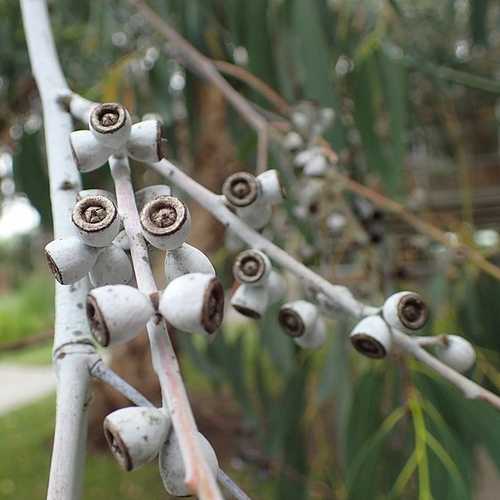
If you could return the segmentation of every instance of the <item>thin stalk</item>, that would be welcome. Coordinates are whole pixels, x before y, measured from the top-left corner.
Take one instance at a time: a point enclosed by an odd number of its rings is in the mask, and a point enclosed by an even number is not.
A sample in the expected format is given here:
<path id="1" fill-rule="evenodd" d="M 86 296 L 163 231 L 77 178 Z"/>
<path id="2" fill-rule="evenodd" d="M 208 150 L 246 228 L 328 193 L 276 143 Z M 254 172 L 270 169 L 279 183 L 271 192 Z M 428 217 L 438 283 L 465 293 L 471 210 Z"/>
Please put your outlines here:
<path id="1" fill-rule="evenodd" d="M 218 500 L 223 498 L 201 450 L 197 436 L 198 432 L 181 375 L 179 365 L 164 321 L 154 317 L 147 326 L 154 368 L 160 381 L 164 403 L 168 408 L 178 440 L 186 472 L 185 484 L 203 500 Z M 114 182 L 119 211 L 130 243 L 130 248 L 138 289 L 148 295 L 157 295 L 158 291 L 150 265 L 147 245 L 143 236 L 131 181 L 128 158 L 113 156 L 109 161 Z"/>

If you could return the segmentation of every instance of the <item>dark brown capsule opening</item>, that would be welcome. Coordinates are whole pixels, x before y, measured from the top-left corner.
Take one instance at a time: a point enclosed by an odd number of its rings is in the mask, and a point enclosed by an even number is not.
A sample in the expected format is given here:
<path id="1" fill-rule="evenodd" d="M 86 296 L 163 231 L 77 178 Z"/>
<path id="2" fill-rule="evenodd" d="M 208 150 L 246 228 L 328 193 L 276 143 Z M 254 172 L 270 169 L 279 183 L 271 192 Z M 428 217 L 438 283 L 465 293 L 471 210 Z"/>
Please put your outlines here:
<path id="1" fill-rule="evenodd" d="M 128 448 L 122 439 L 117 429 L 106 419 L 103 426 L 104 430 L 104 434 L 109 446 L 112 453 L 122 468 L 128 471 L 132 471 L 132 460 Z"/>
<path id="2" fill-rule="evenodd" d="M 86 312 L 92 334 L 95 339 L 101 346 L 106 347 L 110 344 L 110 337 L 109 330 L 95 298 L 90 293 L 87 297 L 86 306 Z"/>
<path id="3" fill-rule="evenodd" d="M 407 328 L 413 330 L 421 329 L 426 323 L 428 319 L 428 310 L 427 306 L 421 297 L 418 294 L 410 293 L 403 296 L 398 303 L 398 316 L 402 324 Z"/>
<path id="4" fill-rule="evenodd" d="M 81 230 L 88 233 L 103 231 L 113 223 L 117 216 L 117 209 L 113 202 L 107 197 L 100 195 L 86 196 L 76 203 L 72 213 L 72 221 Z"/>
<path id="5" fill-rule="evenodd" d="M 220 326 L 223 320 L 224 312 L 224 291 L 222 285 L 218 279 L 214 278 L 210 282 L 205 292 L 203 304 L 201 322 L 205 330 L 210 334 L 216 331 Z"/>
<path id="6" fill-rule="evenodd" d="M 50 255 L 47 251 L 45 251 L 45 255 L 47 260 L 48 266 L 55 279 L 61 284 L 64 284 L 63 280 L 62 275 L 57 265 Z"/>
<path id="7" fill-rule="evenodd" d="M 235 304 L 233 304 L 233 308 L 238 312 L 243 315 L 252 319 L 260 319 L 262 315 L 258 312 L 254 310 L 241 305 Z"/>
<path id="8" fill-rule="evenodd" d="M 120 129 L 125 125 L 127 118 L 127 114 L 125 108 L 121 105 L 117 103 L 104 103 L 96 106 L 93 109 L 90 116 L 90 122 L 93 129 L 99 133 L 104 134 L 110 134 Z"/>
<path id="9" fill-rule="evenodd" d="M 386 350 L 382 343 L 367 334 L 360 333 L 351 336 L 351 342 L 353 346 L 357 351 L 366 356 L 371 358 L 378 359 L 384 358 L 387 354 Z"/>
<path id="10" fill-rule="evenodd" d="M 293 308 L 284 307 L 279 311 L 278 320 L 280 325 L 286 334 L 290 336 L 295 338 L 299 337 L 303 335 L 305 331 L 305 325 L 301 317 Z"/>
<path id="11" fill-rule="evenodd" d="M 141 212 L 140 217 L 142 227 L 151 234 L 159 236 L 163 236 L 173 234 L 182 228 L 187 219 L 188 212 L 187 208 L 183 202 L 177 198 L 170 196 L 159 196 L 145 205 Z"/>
<path id="12" fill-rule="evenodd" d="M 267 269 L 267 264 L 265 259 L 261 253 L 254 250 L 247 250 L 240 253 L 236 259 L 233 268 L 233 276 L 240 282 L 249 284 L 258 282 L 264 275 Z"/>
<path id="13" fill-rule="evenodd" d="M 231 204 L 237 207 L 244 207 L 249 205 L 257 199 L 259 192 L 259 185 L 256 179 L 253 175 L 246 172 L 238 172 L 228 177 L 224 183 L 222 190 L 222 193 Z"/>

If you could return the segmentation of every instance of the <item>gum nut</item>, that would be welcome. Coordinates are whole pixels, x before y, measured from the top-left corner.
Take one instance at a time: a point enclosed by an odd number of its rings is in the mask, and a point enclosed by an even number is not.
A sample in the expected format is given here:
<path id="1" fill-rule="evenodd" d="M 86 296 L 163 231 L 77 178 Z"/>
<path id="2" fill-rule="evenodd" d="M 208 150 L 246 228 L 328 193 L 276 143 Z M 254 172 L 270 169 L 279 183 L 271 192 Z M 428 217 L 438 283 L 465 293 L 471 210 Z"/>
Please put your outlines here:
<path id="1" fill-rule="evenodd" d="M 133 269 L 129 257 L 123 249 L 113 244 L 101 251 L 90 273 L 90 281 L 94 287 L 116 284 L 129 284 L 133 276 Z"/>
<path id="2" fill-rule="evenodd" d="M 102 166 L 106 162 L 113 152 L 113 150 L 106 147 L 96 140 L 92 133 L 87 130 L 75 131 L 70 133 L 70 144 L 72 153 L 76 166 L 80 172 L 85 173 L 95 170 Z"/>
<path id="3" fill-rule="evenodd" d="M 180 276 L 190 273 L 200 273 L 215 276 L 215 269 L 207 256 L 202 252 L 196 248 L 184 242 L 181 246 L 166 253 L 164 266 L 165 270 L 166 282 L 168 283 Z"/>
<path id="4" fill-rule="evenodd" d="M 326 324 L 322 318 L 318 318 L 318 320 L 312 330 L 308 331 L 303 335 L 294 339 L 295 343 L 301 347 L 307 349 L 316 349 L 320 347 L 325 343 L 326 339 Z"/>
<path id="5" fill-rule="evenodd" d="M 166 141 L 163 137 L 162 126 L 159 120 L 146 120 L 132 125 L 130 137 L 127 142 L 127 149 L 129 156 L 139 161 L 150 162 L 154 163 L 160 161 L 164 156 Z"/>
<path id="6" fill-rule="evenodd" d="M 135 192 L 134 196 L 135 196 L 137 208 L 140 213 L 145 205 L 150 202 L 159 197 L 164 196 L 171 196 L 172 194 L 170 186 L 163 184 L 153 185 L 145 187 Z"/>
<path id="7" fill-rule="evenodd" d="M 231 297 L 231 304 L 235 310 L 244 316 L 254 319 L 260 319 L 265 312 L 269 304 L 269 290 L 265 287 L 241 284 Z"/>
<path id="8" fill-rule="evenodd" d="M 426 323 L 428 319 L 428 309 L 426 304 L 419 294 L 407 291 L 403 291 L 391 295 L 385 302 L 383 308 L 383 316 L 386 321 L 391 327 L 407 332 L 415 331 L 421 329 Z"/>
<path id="9" fill-rule="evenodd" d="M 474 365 L 476 358 L 475 351 L 471 343 L 462 337 L 454 335 L 446 335 L 446 345 L 436 347 L 436 355 L 441 361 L 457 371 L 463 373 L 469 370 Z"/>
<path id="10" fill-rule="evenodd" d="M 124 146 L 130 136 L 131 128 L 131 118 L 127 110 L 121 104 L 115 103 L 103 103 L 95 106 L 91 111 L 89 121 L 89 128 L 91 132 L 97 140 L 99 142 L 109 148 L 115 150 Z"/>
<path id="11" fill-rule="evenodd" d="M 384 358 L 391 350 L 392 346 L 392 335 L 385 321 L 378 315 L 364 317 L 354 328 L 350 335 L 350 339 L 353 346 L 357 351 L 366 356 L 371 358 L 378 359 Z"/>

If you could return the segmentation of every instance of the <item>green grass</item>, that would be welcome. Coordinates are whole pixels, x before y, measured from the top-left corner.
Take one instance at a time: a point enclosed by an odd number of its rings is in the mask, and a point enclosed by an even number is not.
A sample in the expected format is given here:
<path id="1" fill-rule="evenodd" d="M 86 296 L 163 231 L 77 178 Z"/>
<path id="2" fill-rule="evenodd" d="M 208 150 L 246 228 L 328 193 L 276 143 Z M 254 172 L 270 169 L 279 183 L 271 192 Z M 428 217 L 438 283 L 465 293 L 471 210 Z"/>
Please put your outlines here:
<path id="1" fill-rule="evenodd" d="M 14 412 L 0 418 L 0 434 L 1 438 L 0 457 L 0 499 L 38 499 L 45 498 L 50 459 L 55 403 L 54 398 L 50 397 L 30 406 Z M 139 470 L 131 473 L 123 472 L 107 453 L 90 455 L 87 460 L 84 489 L 85 488 L 84 498 L 115 500 L 135 500 L 168 498 L 163 489 L 155 461 Z"/>
<path id="2" fill-rule="evenodd" d="M 16 352 L 0 353 L 0 362 L 20 364 L 31 365 L 46 365 L 51 363 L 52 347 L 52 342 L 49 342 L 43 345 L 34 347 L 26 348 Z"/>

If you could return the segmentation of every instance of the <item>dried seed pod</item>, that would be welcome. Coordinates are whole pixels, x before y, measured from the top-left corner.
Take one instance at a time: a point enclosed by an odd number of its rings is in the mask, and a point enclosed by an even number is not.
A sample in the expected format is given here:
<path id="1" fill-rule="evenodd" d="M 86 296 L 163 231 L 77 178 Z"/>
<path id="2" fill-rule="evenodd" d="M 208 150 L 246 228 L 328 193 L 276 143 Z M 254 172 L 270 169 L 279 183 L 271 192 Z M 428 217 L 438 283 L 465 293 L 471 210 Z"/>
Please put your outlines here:
<path id="1" fill-rule="evenodd" d="M 281 202 L 285 197 L 285 192 L 280 180 L 280 176 L 277 170 L 272 169 L 264 172 L 257 177 L 257 181 L 260 186 L 260 191 L 262 194 L 262 200 L 270 204 L 276 204 Z"/>
<path id="2" fill-rule="evenodd" d="M 461 373 L 468 371 L 474 365 L 476 358 L 475 351 L 471 343 L 462 337 L 454 335 L 445 336 L 443 344 L 436 347 L 436 355 L 441 361 L 455 370 Z"/>
<path id="3" fill-rule="evenodd" d="M 166 253 L 164 266 L 165 270 L 166 282 L 168 283 L 180 276 L 190 273 L 201 273 L 215 276 L 215 270 L 212 264 L 206 255 L 196 248 L 184 242 L 181 246 Z"/>
<path id="4" fill-rule="evenodd" d="M 109 191 L 101 189 L 85 189 L 87 190 L 82 190 L 78 192 L 76 199 L 77 202 L 88 196 L 102 196 L 108 198 L 116 207 L 117 203 L 116 196 Z"/>
<path id="5" fill-rule="evenodd" d="M 165 155 L 166 141 L 163 137 L 162 126 L 158 120 L 146 120 L 132 125 L 130 136 L 127 142 L 127 149 L 129 156 L 139 161 L 150 162 L 159 162 Z"/>
<path id="6" fill-rule="evenodd" d="M 238 172 L 229 176 L 225 181 L 223 185 L 222 192 L 228 202 L 235 207 L 247 207 L 256 202 L 261 195 L 260 189 L 261 189 L 260 185 L 255 176 L 246 172 Z"/>
<path id="7" fill-rule="evenodd" d="M 382 317 L 375 315 L 366 317 L 355 326 L 350 335 L 350 339 L 353 346 L 357 351 L 366 356 L 371 358 L 378 359 L 384 358 L 390 351 L 392 346 L 392 335 L 388 326 Z"/>
<path id="8" fill-rule="evenodd" d="M 254 319 L 259 319 L 262 317 L 270 303 L 269 290 L 267 287 L 241 284 L 234 293 L 231 298 L 231 304 L 236 311 L 245 316 Z"/>
<path id="9" fill-rule="evenodd" d="M 92 334 L 97 342 L 103 346 L 125 342 L 137 336 L 146 325 L 155 312 L 151 300 L 137 289 L 126 285 L 109 285 L 91 290 L 87 297 L 87 316 Z"/>
<path id="10" fill-rule="evenodd" d="M 128 407 L 117 410 L 106 416 L 103 425 L 105 436 L 112 453 L 122 468 L 127 471 L 135 470 L 153 460 L 158 454 L 167 437 L 171 427 L 170 418 L 160 409 L 149 407 Z"/>
<path id="11" fill-rule="evenodd" d="M 162 294 L 159 303 L 159 311 L 169 323 L 177 329 L 188 333 L 212 334 L 218 329 L 223 320 L 224 306 L 224 290 L 219 280 L 211 274 L 190 273 L 181 276 L 170 282 Z"/>
<path id="12" fill-rule="evenodd" d="M 268 203 L 264 203 L 263 201 L 259 201 L 246 207 L 241 207 L 236 209 L 237 214 L 244 222 L 257 231 L 261 231 L 270 221 L 272 217 L 272 206 Z"/>
<path id="13" fill-rule="evenodd" d="M 286 334 L 293 338 L 300 347 L 313 349 L 319 347 L 326 341 L 326 326 L 323 320 L 320 316 L 317 306 L 305 300 L 297 300 L 285 304 L 281 307 L 278 318 L 279 323 Z"/>
<path id="14" fill-rule="evenodd" d="M 113 149 L 108 148 L 98 141 L 90 131 L 86 130 L 71 131 L 70 138 L 70 144 L 73 157 L 79 171 L 83 173 L 89 172 L 95 170 L 103 165 L 113 153 Z"/>
<path id="15" fill-rule="evenodd" d="M 180 199 L 170 196 L 159 196 L 146 204 L 141 211 L 140 215 L 140 219 L 143 230 L 144 236 L 148 242 L 157 248 L 165 250 L 172 250 L 182 245 L 186 239 L 190 229 L 191 223 L 190 214 L 186 205 Z"/>
<path id="16" fill-rule="evenodd" d="M 255 285 L 262 286 L 266 285 L 272 269 L 271 263 L 268 257 L 261 251 L 253 249 L 249 249 L 240 253 L 236 258 L 233 268 L 233 275 L 239 282 L 243 284 L 255 286 Z"/>
<path id="17" fill-rule="evenodd" d="M 171 495 L 177 497 L 185 497 L 194 494 L 187 487 L 185 483 L 185 468 L 176 433 L 172 431 L 166 442 L 162 445 L 159 455 L 159 468 L 162 481 L 167 492 Z M 213 448 L 207 439 L 201 433 L 197 433 L 202 452 L 210 470 L 216 479 L 219 468 L 217 457 Z"/>
<path id="18" fill-rule="evenodd" d="M 94 287 L 99 287 L 107 285 L 123 284 L 127 284 L 131 282 L 133 275 L 133 269 L 129 257 L 123 249 L 116 245 L 112 244 L 101 251 L 90 273 L 90 281 Z"/>
<path id="19" fill-rule="evenodd" d="M 56 280 L 61 284 L 65 285 L 69 285 L 74 283 L 85 277 L 89 273 L 97 258 L 101 250 L 84 244 L 80 238 L 75 236 L 67 238 L 59 238 L 46 245 L 45 252 L 49 267 Z"/>
<path id="20" fill-rule="evenodd" d="M 98 142 L 109 148 L 115 150 L 124 146 L 130 135 L 132 125 L 130 116 L 127 110 L 121 104 L 115 103 L 103 103 L 95 106 L 91 111 L 89 121 L 89 128 Z"/>
<path id="21" fill-rule="evenodd" d="M 403 291 L 394 294 L 385 301 L 383 308 L 383 317 L 390 327 L 398 329 L 406 332 L 410 332 L 421 329 L 426 323 L 428 318 L 428 308 L 421 296 L 415 293 L 407 291 Z"/>
<path id="22" fill-rule="evenodd" d="M 72 220 L 77 229 L 82 240 L 88 245 L 96 247 L 105 247 L 110 245 L 119 232 L 120 226 L 120 220 L 116 206 L 111 200 L 104 196 L 95 195 L 97 196 L 87 196 L 76 203 L 72 213 Z"/>
<path id="23" fill-rule="evenodd" d="M 145 205 L 150 202 L 159 197 L 163 196 L 167 196 L 167 197 L 172 195 L 170 185 L 153 185 L 145 187 L 135 192 L 134 194 L 138 211 L 141 212 Z"/>
<path id="24" fill-rule="evenodd" d="M 269 277 L 267 287 L 268 285 L 270 303 L 273 304 L 282 300 L 285 295 L 287 291 L 287 287 L 286 282 L 282 276 L 277 271 L 271 270 Z"/>

